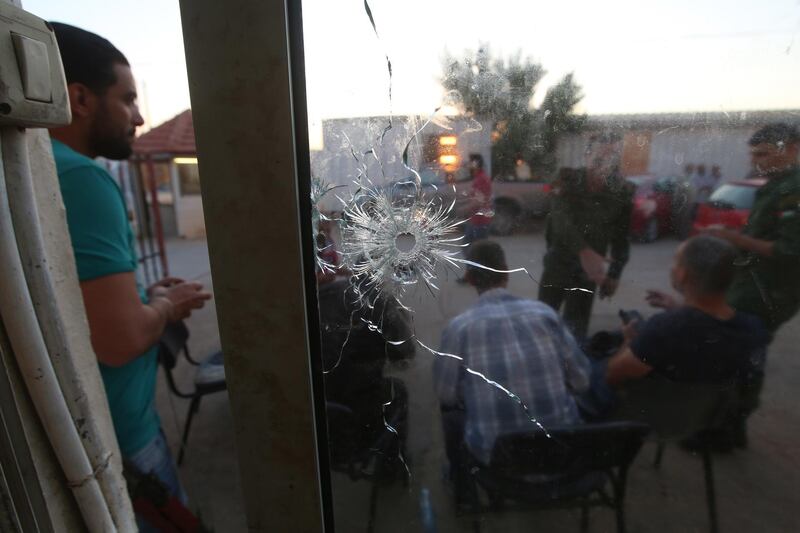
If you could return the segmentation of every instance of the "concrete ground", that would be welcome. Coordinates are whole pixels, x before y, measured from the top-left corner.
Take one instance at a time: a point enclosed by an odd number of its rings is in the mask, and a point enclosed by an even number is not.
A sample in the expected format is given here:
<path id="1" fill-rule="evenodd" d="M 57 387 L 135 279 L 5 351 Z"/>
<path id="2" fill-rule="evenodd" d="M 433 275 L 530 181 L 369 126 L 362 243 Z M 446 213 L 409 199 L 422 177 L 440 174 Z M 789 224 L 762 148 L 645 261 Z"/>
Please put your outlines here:
<path id="1" fill-rule="evenodd" d="M 770 349 L 763 405 L 750 421 L 750 448 L 714 458 L 721 531 L 728 532 L 800 532 L 800 416 L 794 388 L 800 377 L 800 362 L 797 347 L 800 343 L 800 316 L 782 328 Z M 379 490 L 375 532 L 420 531 L 419 495 L 422 488 L 429 489 L 439 532 L 472 531 L 472 519 L 456 518 L 450 495 L 441 484 L 441 466 L 444 456 L 438 411 L 431 384 L 431 363 L 434 356 L 418 347 L 416 357 L 407 368 L 392 371 L 406 382 L 410 395 L 408 459 L 413 478 L 408 489 L 398 485 Z M 193 505 L 217 532 L 247 531 L 239 486 L 231 415 L 225 392 L 205 399 L 195 419 L 181 475 Z M 630 472 L 627 505 L 629 532 L 708 531 L 701 460 L 676 448 L 667 448 L 661 470 L 652 468 L 653 444 L 646 444 Z M 668 288 L 668 270 L 677 241 L 664 238 L 653 244 L 635 245 L 618 294 L 610 301 L 596 302 L 591 330 L 614 328 L 619 308 L 646 310 L 642 299 L 647 288 Z M 422 289 L 408 294 L 405 301 L 415 312 L 416 333 L 422 342 L 435 348 L 444 324 L 476 299 L 473 290 L 455 283 L 456 274 L 443 272 L 442 288 L 434 297 Z M 504 513 L 482 517 L 482 531 L 578 531 L 578 513 L 568 511 Z M 337 531 L 365 531 L 368 512 L 369 484 L 333 474 Z M 169 241 L 168 246 L 171 274 L 211 284 L 205 241 Z M 535 280 L 540 274 L 543 243 L 541 232 L 497 239 L 505 247 L 510 267 L 525 266 Z M 220 348 L 213 303 L 190 317 L 192 355 L 202 357 Z M 169 441 L 175 451 L 188 403 L 168 394 L 162 378 L 156 400 Z M 513 275 L 509 287 L 515 293 L 534 298 L 538 289 L 535 281 L 522 273 Z M 613 512 L 600 509 L 591 513 L 591 532 L 614 531 Z M 177 370 L 180 382 L 190 384 L 193 369 L 184 363 Z"/>

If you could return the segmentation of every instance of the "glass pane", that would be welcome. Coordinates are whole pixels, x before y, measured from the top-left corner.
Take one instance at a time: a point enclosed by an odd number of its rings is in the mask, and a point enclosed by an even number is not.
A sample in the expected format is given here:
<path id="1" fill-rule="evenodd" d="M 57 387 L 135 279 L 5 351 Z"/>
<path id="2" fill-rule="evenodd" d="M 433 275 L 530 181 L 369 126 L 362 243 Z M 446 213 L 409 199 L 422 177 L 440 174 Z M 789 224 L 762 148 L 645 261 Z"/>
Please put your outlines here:
<path id="1" fill-rule="evenodd" d="M 612 531 L 622 519 L 630 530 L 669 531 L 706 530 L 710 520 L 739 531 L 792 530 L 797 494 L 796 411 L 792 384 L 798 369 L 793 346 L 800 341 L 800 232 L 798 148 L 800 53 L 795 42 L 800 9 L 788 0 L 754 8 L 715 1 L 636 3 L 444 2 L 305 2 L 303 6 L 317 274 L 336 525 L 343 531 L 574 531 L 585 516 L 594 531 Z M 717 514 L 707 504 L 704 465 L 713 466 Z"/>
<path id="2" fill-rule="evenodd" d="M 752 208 L 757 187 L 746 184 L 725 184 L 715 191 L 710 197 L 710 202 L 716 204 L 721 208 L 746 209 Z"/>
<path id="3" fill-rule="evenodd" d="M 200 186 L 200 182 L 198 166 L 196 162 L 184 163 L 182 162 L 176 165 L 178 172 L 180 183 L 180 191 L 181 195 L 199 195 L 201 191 Z"/>
<path id="4" fill-rule="evenodd" d="M 148 202 L 152 200 L 152 188 L 155 187 L 157 200 L 160 205 L 171 205 L 174 201 L 172 182 L 170 174 L 170 165 L 166 162 L 160 162 L 152 164 L 153 173 L 152 178 L 149 174 L 149 170 L 144 171 L 148 173 L 147 180 Z"/>

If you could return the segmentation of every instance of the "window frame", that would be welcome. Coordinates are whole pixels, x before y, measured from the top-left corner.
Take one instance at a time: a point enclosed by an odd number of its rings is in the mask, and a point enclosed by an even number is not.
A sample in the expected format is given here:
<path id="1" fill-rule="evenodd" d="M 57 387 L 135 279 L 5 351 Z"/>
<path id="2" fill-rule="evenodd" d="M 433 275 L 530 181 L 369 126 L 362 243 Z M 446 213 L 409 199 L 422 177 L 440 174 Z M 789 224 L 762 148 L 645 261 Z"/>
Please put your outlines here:
<path id="1" fill-rule="evenodd" d="M 311 221 L 310 170 L 306 104 L 301 1 L 274 2 L 181 0 L 181 13 L 208 240 L 222 348 L 226 355 L 226 371 L 249 531 L 334 531 L 326 431 Z M 251 29 L 233 32 L 231 28 Z"/>

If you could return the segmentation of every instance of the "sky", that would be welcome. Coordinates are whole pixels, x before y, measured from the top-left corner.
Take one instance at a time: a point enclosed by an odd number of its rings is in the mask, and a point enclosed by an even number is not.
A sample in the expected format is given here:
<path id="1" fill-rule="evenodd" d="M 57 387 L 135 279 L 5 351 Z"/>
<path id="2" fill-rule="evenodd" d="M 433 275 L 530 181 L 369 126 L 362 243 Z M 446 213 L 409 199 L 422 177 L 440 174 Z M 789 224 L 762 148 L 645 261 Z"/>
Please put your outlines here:
<path id="1" fill-rule="evenodd" d="M 585 94 L 578 110 L 592 114 L 688 111 L 722 111 L 800 108 L 800 0 L 766 0 L 736 5 L 728 0 L 610 0 L 604 1 L 476 0 L 370 0 L 378 33 L 377 37 L 365 13 L 363 0 L 304 0 L 303 5 L 309 117 L 314 132 L 324 118 L 430 112 L 439 105 L 443 94 L 438 82 L 444 52 L 459 56 L 487 42 L 499 57 L 519 52 L 540 62 L 548 72 L 534 98 L 534 105 L 542 99 L 547 87 L 571 71 Z M 190 107 L 178 0 L 114 0 L 113 5 L 107 0 L 22 0 L 24 8 L 43 18 L 74 24 L 105 36 L 127 55 L 138 81 L 142 111 L 149 124 L 155 126 Z M 386 54 L 393 64 L 392 99 L 390 103 Z"/>

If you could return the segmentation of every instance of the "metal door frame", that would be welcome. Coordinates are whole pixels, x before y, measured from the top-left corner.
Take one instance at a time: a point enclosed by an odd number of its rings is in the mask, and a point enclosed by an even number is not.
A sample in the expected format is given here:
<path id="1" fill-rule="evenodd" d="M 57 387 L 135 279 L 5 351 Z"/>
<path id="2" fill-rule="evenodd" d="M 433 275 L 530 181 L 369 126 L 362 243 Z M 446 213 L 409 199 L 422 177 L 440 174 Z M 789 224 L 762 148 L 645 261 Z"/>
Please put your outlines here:
<path id="1" fill-rule="evenodd" d="M 310 177 L 301 9 L 300 1 L 181 0 L 181 11 L 212 275 L 227 377 L 249 531 L 333 531 L 324 413 L 322 384 L 310 210 Z"/>

